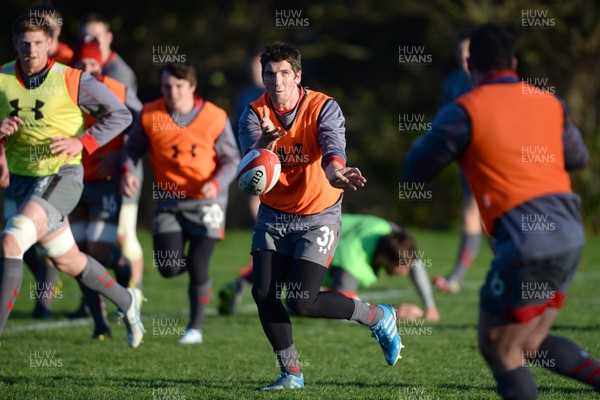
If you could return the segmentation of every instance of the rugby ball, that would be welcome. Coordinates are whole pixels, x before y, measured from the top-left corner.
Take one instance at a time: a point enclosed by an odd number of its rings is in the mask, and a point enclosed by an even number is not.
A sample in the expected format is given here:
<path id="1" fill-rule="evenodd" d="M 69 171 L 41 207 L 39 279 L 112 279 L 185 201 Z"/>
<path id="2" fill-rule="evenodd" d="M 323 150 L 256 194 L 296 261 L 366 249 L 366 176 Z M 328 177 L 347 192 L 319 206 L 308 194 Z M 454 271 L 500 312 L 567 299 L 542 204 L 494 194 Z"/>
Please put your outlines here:
<path id="1" fill-rule="evenodd" d="M 273 188 L 278 181 L 281 170 L 281 165 L 279 159 L 276 154 L 269 150 L 265 149 L 253 149 L 243 157 L 237 169 L 236 177 L 239 188 L 246 193 L 253 195 L 258 195 L 267 193 Z"/>

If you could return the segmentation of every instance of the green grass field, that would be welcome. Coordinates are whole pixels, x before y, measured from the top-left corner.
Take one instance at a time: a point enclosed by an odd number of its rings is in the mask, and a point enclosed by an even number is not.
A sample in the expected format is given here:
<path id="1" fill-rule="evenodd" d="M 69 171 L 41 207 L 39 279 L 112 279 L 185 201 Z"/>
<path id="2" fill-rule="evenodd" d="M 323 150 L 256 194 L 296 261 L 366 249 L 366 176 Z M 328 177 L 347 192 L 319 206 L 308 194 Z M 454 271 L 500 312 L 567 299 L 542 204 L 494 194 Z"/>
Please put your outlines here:
<path id="1" fill-rule="evenodd" d="M 438 324 L 403 324 L 403 357 L 394 368 L 387 366 L 378 345 L 371 339 L 369 330 L 351 322 L 293 318 L 295 343 L 300 354 L 307 387 L 301 392 L 260 393 L 256 390 L 272 381 L 278 373 L 274 356 L 263 333 L 249 292 L 245 293 L 242 313 L 232 317 L 217 317 L 215 295 L 204 327 L 204 344 L 192 347 L 178 345 L 179 334 L 187 322 L 187 275 L 166 281 L 152 268 L 150 236 L 142 231 L 141 236 L 146 256 L 145 294 L 148 299 L 143 311 L 147 333 L 140 348 L 133 350 L 127 347 L 124 327 L 112 322 L 113 338 L 102 343 L 90 340 L 93 327 L 89 319 L 71 322 L 63 315 L 78 305 L 80 295 L 75 281 L 63 275 L 62 298 L 54 303 L 55 319 L 41 322 L 28 319 L 34 303 L 30 298 L 31 273 L 26 272 L 20 296 L 0 343 L 0 399 L 139 399 L 158 400 L 286 398 L 319 399 L 496 399 L 495 382 L 477 350 L 475 326 L 478 306 L 478 289 L 492 256 L 488 246 L 484 245 L 467 280 L 466 286 L 459 295 L 435 295 L 443 318 Z M 554 333 L 572 338 L 594 355 L 600 356 L 600 295 L 596 289 L 600 280 L 600 238 L 590 238 L 566 305 L 555 326 Z M 250 236 L 249 231 L 231 231 L 224 242 L 219 244 L 211 264 L 211 274 L 215 293 L 222 284 L 235 277 L 238 269 L 247 261 Z M 413 230 L 425 259 L 431 260 L 430 275 L 446 273 L 454 260 L 458 237 L 452 234 Z M 597 395 L 586 386 L 551 373 L 539 367 L 532 367 L 541 399 L 595 399 Z M 419 303 L 409 279 L 383 277 L 378 284 L 362 294 L 364 300 L 397 304 L 401 302 Z M 114 308 L 111 303 L 109 310 L 112 319 Z"/>

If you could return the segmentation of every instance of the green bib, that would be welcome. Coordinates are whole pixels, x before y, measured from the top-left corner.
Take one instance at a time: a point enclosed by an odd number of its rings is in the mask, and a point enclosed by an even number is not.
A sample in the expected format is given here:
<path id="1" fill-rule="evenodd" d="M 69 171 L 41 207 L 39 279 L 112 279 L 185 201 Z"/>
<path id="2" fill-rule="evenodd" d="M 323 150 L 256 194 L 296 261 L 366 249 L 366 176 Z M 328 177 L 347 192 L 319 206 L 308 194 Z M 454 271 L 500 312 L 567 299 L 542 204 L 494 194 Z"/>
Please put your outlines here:
<path id="1" fill-rule="evenodd" d="M 26 89 L 16 77 L 16 65 L 14 61 L 4 65 L 0 71 L 0 120 L 10 116 L 17 116 L 23 120 L 25 124 L 19 127 L 18 131 L 7 138 L 5 145 L 8 166 L 11 173 L 27 176 L 45 176 L 57 173 L 60 168 L 66 164 L 77 165 L 81 163 L 81 153 L 74 157 L 69 162 L 65 163 L 66 156 L 58 157 L 52 155 L 49 146 L 53 137 L 61 137 L 72 138 L 78 137 L 83 131 L 84 124 L 82 112 L 69 95 L 65 78 L 66 66 L 55 62 L 50 69 L 43 83 L 33 89 Z"/>
<path id="2" fill-rule="evenodd" d="M 366 288 L 374 284 L 377 280 L 377 276 L 371 266 L 371 264 L 379 239 L 383 236 L 392 232 L 392 227 L 389 222 L 384 219 L 375 216 L 365 215 L 342 214 L 342 229 L 336 252 L 330 265 L 341 268 L 355 278 L 358 282 L 361 288 Z M 331 286 L 330 282 L 326 281 L 325 286 Z"/>

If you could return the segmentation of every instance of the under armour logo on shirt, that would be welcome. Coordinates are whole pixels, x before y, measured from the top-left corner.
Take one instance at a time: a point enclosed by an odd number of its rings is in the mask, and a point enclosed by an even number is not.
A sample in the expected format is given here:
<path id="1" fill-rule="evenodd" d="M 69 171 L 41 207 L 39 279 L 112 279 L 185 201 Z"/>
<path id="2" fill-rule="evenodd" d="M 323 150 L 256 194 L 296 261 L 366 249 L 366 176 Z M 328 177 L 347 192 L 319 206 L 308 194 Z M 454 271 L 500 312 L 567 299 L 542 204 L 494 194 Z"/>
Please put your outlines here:
<path id="1" fill-rule="evenodd" d="M 177 158 L 180 153 L 183 153 L 183 151 L 179 150 L 178 146 L 176 145 L 174 145 L 172 146 L 173 152 L 172 158 Z M 192 143 L 190 153 L 192 157 L 195 157 L 196 155 L 195 150 L 197 146 L 193 144 Z"/>
<path id="2" fill-rule="evenodd" d="M 26 112 L 34 112 L 34 117 L 36 120 L 44 118 L 43 113 L 39 110 L 46 104 L 42 101 L 38 100 L 35 101 L 35 107 L 19 107 L 19 99 L 10 100 L 9 104 L 13 107 L 13 111 L 11 111 L 10 116 L 19 116 L 19 112 L 23 111 Z"/>

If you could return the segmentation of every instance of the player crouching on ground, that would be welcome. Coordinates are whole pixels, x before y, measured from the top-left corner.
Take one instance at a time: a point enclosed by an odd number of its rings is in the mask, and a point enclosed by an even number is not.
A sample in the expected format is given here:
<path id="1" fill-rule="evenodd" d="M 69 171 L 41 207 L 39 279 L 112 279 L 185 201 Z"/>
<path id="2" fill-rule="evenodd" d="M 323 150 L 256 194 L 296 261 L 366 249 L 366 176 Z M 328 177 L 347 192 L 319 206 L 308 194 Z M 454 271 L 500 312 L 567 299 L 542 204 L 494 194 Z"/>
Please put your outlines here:
<path id="1" fill-rule="evenodd" d="M 359 299 L 358 290 L 370 287 L 376 283 L 382 270 L 389 276 L 401 275 L 410 277 L 424 305 L 425 312 L 415 304 L 403 303 L 398 306 L 397 319 L 415 319 L 423 317 L 430 322 L 439 321 L 440 316 L 433 297 L 432 288 L 427 272 L 427 265 L 419 256 L 414 238 L 408 232 L 392 222 L 370 215 L 342 214 L 342 229 L 337 249 L 322 283 L 326 290 L 335 290 L 351 298 Z M 240 276 L 233 282 L 225 285 L 219 292 L 219 312 L 223 315 L 233 315 L 239 307 L 243 290 L 253 282 L 254 273 L 252 268 L 245 268 L 240 271 Z"/>

